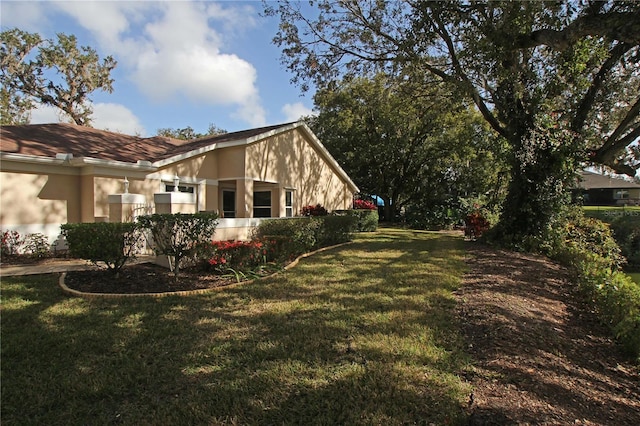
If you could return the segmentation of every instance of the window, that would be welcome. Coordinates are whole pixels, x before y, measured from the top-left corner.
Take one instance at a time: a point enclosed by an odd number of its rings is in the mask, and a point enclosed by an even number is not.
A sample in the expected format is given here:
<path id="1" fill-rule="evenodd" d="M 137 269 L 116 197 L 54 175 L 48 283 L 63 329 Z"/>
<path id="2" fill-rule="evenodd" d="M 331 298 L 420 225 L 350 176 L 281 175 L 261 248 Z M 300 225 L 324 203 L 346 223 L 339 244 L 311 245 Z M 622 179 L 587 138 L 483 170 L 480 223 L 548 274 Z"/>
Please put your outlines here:
<path id="1" fill-rule="evenodd" d="M 260 218 L 271 217 L 271 191 L 255 191 L 253 194 L 253 218 Z"/>
<path id="2" fill-rule="evenodd" d="M 235 191 L 223 190 L 222 192 L 223 198 L 222 202 L 223 206 L 223 218 L 236 218 L 235 203 L 235 199 L 236 195 Z"/>
<path id="3" fill-rule="evenodd" d="M 291 190 L 286 190 L 285 193 L 285 216 L 288 217 L 293 217 L 293 191 Z"/>
<path id="4" fill-rule="evenodd" d="M 195 187 L 190 185 L 180 185 L 179 184 L 178 189 L 179 192 L 195 194 Z M 165 191 L 168 192 L 173 192 L 175 187 L 173 184 L 165 184 Z"/>
<path id="5" fill-rule="evenodd" d="M 614 199 L 621 200 L 630 198 L 629 197 L 629 192 L 630 191 L 621 189 L 622 190 L 615 191 L 614 195 Z"/>

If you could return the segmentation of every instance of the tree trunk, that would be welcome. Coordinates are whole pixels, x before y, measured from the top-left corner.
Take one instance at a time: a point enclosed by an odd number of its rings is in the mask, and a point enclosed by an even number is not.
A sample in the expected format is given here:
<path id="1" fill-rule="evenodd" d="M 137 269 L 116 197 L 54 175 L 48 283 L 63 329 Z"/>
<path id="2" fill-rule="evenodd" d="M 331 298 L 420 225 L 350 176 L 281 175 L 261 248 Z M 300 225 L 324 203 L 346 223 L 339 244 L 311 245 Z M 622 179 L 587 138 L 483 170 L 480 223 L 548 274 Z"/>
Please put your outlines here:
<path id="1" fill-rule="evenodd" d="M 546 238 L 548 232 L 563 212 L 564 208 L 570 201 L 570 189 L 575 179 L 584 151 L 580 149 L 582 139 L 567 131 L 541 126 L 534 126 L 518 141 L 511 141 L 514 149 L 511 161 L 511 180 L 500 220 L 494 231 L 494 238 L 507 245 L 529 250 L 534 249 Z"/>

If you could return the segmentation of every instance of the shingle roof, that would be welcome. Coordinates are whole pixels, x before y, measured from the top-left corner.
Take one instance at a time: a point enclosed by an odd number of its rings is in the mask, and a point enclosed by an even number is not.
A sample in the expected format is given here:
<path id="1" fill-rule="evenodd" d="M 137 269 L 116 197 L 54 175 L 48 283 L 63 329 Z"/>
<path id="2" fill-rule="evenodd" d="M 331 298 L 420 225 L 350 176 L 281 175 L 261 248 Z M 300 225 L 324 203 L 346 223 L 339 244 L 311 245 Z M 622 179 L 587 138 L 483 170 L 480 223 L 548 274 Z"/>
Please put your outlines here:
<path id="1" fill-rule="evenodd" d="M 579 183 L 579 187 L 585 189 L 604 189 L 609 188 L 613 189 L 628 188 L 640 188 L 640 184 L 623 179 L 599 174 L 587 171 L 583 171 L 581 174 L 582 181 Z"/>
<path id="2" fill-rule="evenodd" d="M 229 133 L 187 141 L 158 136 L 145 138 L 69 124 L 61 123 L 54 124 L 41 124 L 14 126 L 1 126 L 0 131 L 0 151 L 8 153 L 48 157 L 54 157 L 58 154 L 68 153 L 76 157 L 89 157 L 99 159 L 135 163 L 139 161 L 147 161 L 154 162 L 211 145 L 217 143 L 239 141 L 282 127 L 290 125 L 290 123 L 264 127 Z"/>

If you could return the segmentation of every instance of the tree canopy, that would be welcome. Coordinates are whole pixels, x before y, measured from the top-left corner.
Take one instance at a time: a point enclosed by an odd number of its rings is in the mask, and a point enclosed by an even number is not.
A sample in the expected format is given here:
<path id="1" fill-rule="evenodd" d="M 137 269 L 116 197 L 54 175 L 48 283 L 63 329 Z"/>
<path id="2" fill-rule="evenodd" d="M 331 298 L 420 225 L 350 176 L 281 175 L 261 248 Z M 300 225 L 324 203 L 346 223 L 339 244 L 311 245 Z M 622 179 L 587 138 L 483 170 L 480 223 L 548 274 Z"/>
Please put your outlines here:
<path id="1" fill-rule="evenodd" d="M 172 137 L 170 138 L 185 140 L 190 140 L 199 138 L 207 136 L 214 136 L 224 134 L 228 132 L 223 129 L 216 126 L 215 124 L 211 123 L 208 128 L 206 133 L 198 133 L 190 126 L 181 129 L 175 128 L 161 128 L 157 130 L 156 134 L 159 136 Z"/>
<path id="2" fill-rule="evenodd" d="M 90 99 L 90 94 L 97 90 L 113 92 L 111 73 L 117 63 L 110 55 L 101 60 L 93 48 L 86 46 L 78 46 L 76 36 L 59 33 L 56 40 L 44 39 L 38 34 L 30 33 L 15 28 L 0 33 L 1 42 L 0 53 L 1 110 L 3 124 L 19 124 L 28 121 L 29 113 L 38 104 L 57 107 L 68 116 L 75 124 L 90 125 L 92 110 Z"/>
<path id="3" fill-rule="evenodd" d="M 386 219 L 393 220 L 403 208 L 412 205 L 437 204 L 454 193 L 461 196 L 475 196 L 493 189 L 500 172 L 505 170 L 502 152 L 496 152 L 503 146 L 495 141 L 495 137 L 479 115 L 458 97 L 454 96 L 442 83 L 428 82 L 404 75 L 391 77 L 379 72 L 374 78 L 354 78 L 334 83 L 316 93 L 314 100 L 318 115 L 309 119 L 310 125 L 327 148 L 355 181 L 364 194 L 379 196 L 384 202 Z"/>
<path id="4" fill-rule="evenodd" d="M 511 184 L 502 215 L 500 233 L 518 240 L 531 236 L 539 236 L 552 221 L 562 203 L 566 188 L 574 182 L 576 169 L 587 164 L 603 164 L 620 173 L 635 174 L 637 166 L 628 152 L 629 146 L 640 137 L 640 3 L 628 1 L 478 2 L 444 1 L 344 1 L 319 0 L 311 9 L 297 2 L 281 1 L 275 6 L 267 3 L 266 13 L 280 17 L 280 28 L 273 41 L 283 48 L 283 61 L 293 74 L 293 80 L 304 87 L 310 83 L 323 87 L 336 78 L 367 74 L 381 70 L 389 72 L 412 67 L 436 77 L 472 100 L 488 124 L 510 144 Z"/>

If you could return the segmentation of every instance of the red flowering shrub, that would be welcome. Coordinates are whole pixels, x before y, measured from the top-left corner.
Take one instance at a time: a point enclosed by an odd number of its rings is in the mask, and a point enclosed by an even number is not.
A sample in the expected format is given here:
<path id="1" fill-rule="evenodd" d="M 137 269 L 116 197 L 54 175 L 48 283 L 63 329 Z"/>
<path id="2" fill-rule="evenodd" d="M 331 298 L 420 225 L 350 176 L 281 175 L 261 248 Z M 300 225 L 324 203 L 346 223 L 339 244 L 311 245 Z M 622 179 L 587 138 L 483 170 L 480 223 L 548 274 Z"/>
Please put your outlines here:
<path id="1" fill-rule="evenodd" d="M 212 241 L 211 244 L 214 254 L 209 258 L 208 263 L 215 271 L 223 273 L 230 269 L 241 271 L 249 271 L 255 269 L 262 264 L 266 263 L 269 254 L 268 249 L 262 241 Z"/>
<path id="2" fill-rule="evenodd" d="M 20 247 L 24 244 L 25 240 L 20 235 L 17 231 L 2 231 L 1 245 L 0 247 L 2 256 L 13 256 L 19 254 L 20 250 Z"/>
<path id="3" fill-rule="evenodd" d="M 305 216 L 324 216 L 328 215 L 328 211 L 322 206 L 318 204 L 314 206 L 312 205 L 306 206 L 302 208 L 302 215 Z"/>
<path id="4" fill-rule="evenodd" d="M 358 199 L 354 200 L 354 209 L 371 210 L 377 210 L 377 207 L 372 201 L 368 200 L 367 200 Z"/>
<path id="5" fill-rule="evenodd" d="M 468 214 L 465 219 L 465 237 L 470 237 L 468 238 L 474 239 L 478 238 L 485 232 L 489 229 L 490 224 L 480 211 L 475 211 Z"/>

